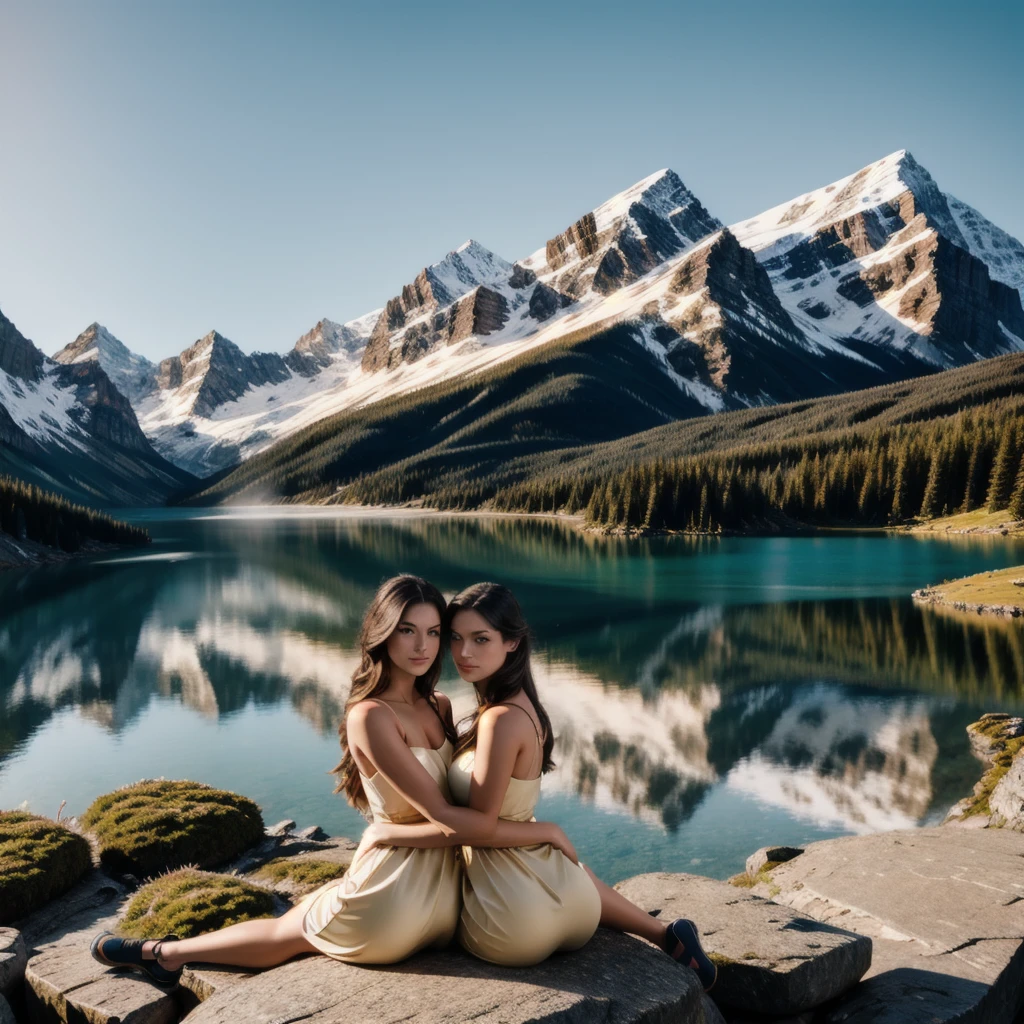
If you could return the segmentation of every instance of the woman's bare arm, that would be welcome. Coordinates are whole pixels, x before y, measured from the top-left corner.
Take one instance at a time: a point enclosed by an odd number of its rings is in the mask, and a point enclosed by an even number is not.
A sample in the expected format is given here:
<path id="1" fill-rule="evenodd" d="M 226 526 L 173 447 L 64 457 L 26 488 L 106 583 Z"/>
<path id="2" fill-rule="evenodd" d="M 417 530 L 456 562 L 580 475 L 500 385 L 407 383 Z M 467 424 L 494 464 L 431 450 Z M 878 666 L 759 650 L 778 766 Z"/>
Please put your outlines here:
<path id="1" fill-rule="evenodd" d="M 493 838 L 497 827 L 497 811 L 491 814 L 449 804 L 437 784 L 406 744 L 392 712 L 373 701 L 363 701 L 349 711 L 347 722 L 348 740 L 398 792 L 402 794 L 424 818 L 445 835 L 458 836 L 457 842 L 469 845 Z M 546 841 L 534 838 L 533 842 Z"/>

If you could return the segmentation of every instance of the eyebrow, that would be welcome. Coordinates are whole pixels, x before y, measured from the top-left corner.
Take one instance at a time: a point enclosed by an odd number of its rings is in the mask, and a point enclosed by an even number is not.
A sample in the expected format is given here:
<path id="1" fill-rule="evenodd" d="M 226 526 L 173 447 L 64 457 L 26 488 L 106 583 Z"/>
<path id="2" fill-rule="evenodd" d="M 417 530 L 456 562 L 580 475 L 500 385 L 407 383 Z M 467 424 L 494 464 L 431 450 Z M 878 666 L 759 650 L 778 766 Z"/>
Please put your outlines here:
<path id="1" fill-rule="evenodd" d="M 490 633 L 492 631 L 487 629 L 482 629 L 484 630 L 471 631 L 468 635 L 472 636 L 483 635 Z"/>
<path id="2" fill-rule="evenodd" d="M 410 621 L 406 620 L 402 620 L 399 622 L 399 626 L 405 625 L 413 628 L 417 628 L 416 624 Z M 426 627 L 428 629 L 440 629 L 441 627 L 440 621 L 437 624 Z"/>

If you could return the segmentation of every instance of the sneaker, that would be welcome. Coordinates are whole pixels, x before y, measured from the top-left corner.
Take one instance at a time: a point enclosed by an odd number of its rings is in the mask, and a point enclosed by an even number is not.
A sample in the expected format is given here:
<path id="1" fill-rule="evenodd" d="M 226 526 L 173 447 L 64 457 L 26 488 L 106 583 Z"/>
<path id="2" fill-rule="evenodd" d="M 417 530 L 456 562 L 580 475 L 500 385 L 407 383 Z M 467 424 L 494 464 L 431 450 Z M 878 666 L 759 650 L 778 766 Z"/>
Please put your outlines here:
<path id="1" fill-rule="evenodd" d="M 694 970 L 697 974 L 706 993 L 712 988 L 717 978 L 717 966 L 708 956 L 701 946 L 697 926 L 689 919 L 678 919 L 668 926 L 667 949 L 670 956 Z"/>
<path id="2" fill-rule="evenodd" d="M 92 940 L 90 949 L 92 956 L 99 962 L 110 967 L 123 967 L 135 970 L 143 974 L 160 987 L 166 989 L 173 989 L 179 984 L 183 969 L 170 970 L 162 966 L 157 959 L 144 959 L 142 953 L 144 943 L 151 940 L 121 938 L 106 930 Z M 169 935 L 158 941 L 156 951 L 158 952 L 160 943 L 168 941 L 177 941 L 177 936 Z"/>

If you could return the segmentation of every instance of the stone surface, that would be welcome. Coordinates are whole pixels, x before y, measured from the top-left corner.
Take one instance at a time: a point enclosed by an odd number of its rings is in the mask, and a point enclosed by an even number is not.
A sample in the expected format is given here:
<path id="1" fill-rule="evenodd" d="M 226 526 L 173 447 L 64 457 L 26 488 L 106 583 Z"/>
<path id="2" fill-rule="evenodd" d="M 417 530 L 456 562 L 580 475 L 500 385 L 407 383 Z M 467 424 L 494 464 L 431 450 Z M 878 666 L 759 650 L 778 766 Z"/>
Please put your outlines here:
<path id="1" fill-rule="evenodd" d="M 300 1020 L 314 1024 L 374 1024 L 378 1022 L 449 1022 L 473 1020 L 474 1024 L 523 1024 L 534 1021 L 557 1024 L 600 1021 L 604 1024 L 702 1024 L 702 995 L 695 974 L 680 967 L 648 943 L 601 928 L 585 948 L 570 954 L 558 954 L 531 968 L 503 968 L 472 958 L 457 948 L 421 954 L 399 965 L 369 968 L 344 964 L 321 956 L 302 958 L 254 977 L 243 984 L 213 995 L 188 1016 L 189 1024 L 262 1024 Z"/>
<path id="2" fill-rule="evenodd" d="M 249 874 L 272 860 L 283 857 L 291 857 L 331 861 L 349 867 L 358 845 L 356 841 L 341 837 L 326 837 L 322 839 L 304 838 L 301 833 L 287 832 L 281 835 L 270 836 L 256 847 L 248 851 L 224 869 L 241 874 Z"/>
<path id="3" fill-rule="evenodd" d="M 701 997 L 701 1009 L 703 1016 L 703 1024 L 726 1024 L 726 1020 L 721 1011 L 711 997 L 704 992 Z"/>
<path id="4" fill-rule="evenodd" d="M 792 1014 L 821 1005 L 852 987 L 871 965 L 871 942 L 839 927 L 821 923 L 725 883 L 695 875 L 654 873 L 633 877 L 615 887 L 637 905 L 667 921 L 686 916 L 697 923 L 705 950 L 715 958 L 720 972 L 712 994 L 719 1005 L 775 1015 Z"/>
<path id="5" fill-rule="evenodd" d="M 218 992 L 222 992 L 257 976 L 259 972 L 255 971 L 213 964 L 194 964 L 184 969 L 178 994 L 179 1000 L 187 1011 L 210 998 Z"/>
<path id="6" fill-rule="evenodd" d="M 0 994 L 5 996 L 11 994 L 20 984 L 23 977 L 27 960 L 26 946 L 20 932 L 12 927 L 0 928 Z"/>
<path id="7" fill-rule="evenodd" d="M 771 871 L 774 899 L 820 921 L 838 924 L 874 940 L 872 965 L 863 982 L 832 1006 L 825 1018 L 829 1024 L 871 1022 L 879 1024 L 941 1024 L 944 1020 L 975 1024 L 1010 1024 L 1024 1002 L 1024 834 L 1004 830 L 939 827 L 842 838 L 811 844 L 801 856 Z M 752 891 L 767 894 L 768 884 L 762 883 Z"/>
<path id="8" fill-rule="evenodd" d="M 754 879 L 767 863 L 779 863 L 791 860 L 804 851 L 800 848 L 781 846 L 761 847 L 746 859 L 746 871 L 749 877 Z"/>
<path id="9" fill-rule="evenodd" d="M 88 941 L 95 932 L 112 926 L 120 906 L 129 893 L 129 888 L 123 882 L 114 880 L 95 868 L 79 883 L 61 897 L 27 917 L 21 923 L 22 935 L 28 948 L 35 949 L 57 942 L 76 942 L 83 938 L 88 946 Z"/>
<path id="10" fill-rule="evenodd" d="M 29 1017 L 34 1021 L 100 1024 L 123 1022 L 133 1024 L 170 1024 L 178 1020 L 178 1007 L 174 998 L 135 972 L 110 970 L 93 959 L 86 944 L 51 946 L 30 958 L 26 970 L 26 999 Z"/>
<path id="11" fill-rule="evenodd" d="M 296 822 L 286 819 L 266 828 L 266 835 L 276 837 L 283 836 L 294 830 L 296 826 Z"/>
<path id="12" fill-rule="evenodd" d="M 1020 753 L 1016 757 L 1008 771 L 996 785 L 989 798 L 989 804 L 994 816 L 997 815 L 1004 819 L 1001 826 L 1019 830 L 1024 829 L 1024 753 Z"/>

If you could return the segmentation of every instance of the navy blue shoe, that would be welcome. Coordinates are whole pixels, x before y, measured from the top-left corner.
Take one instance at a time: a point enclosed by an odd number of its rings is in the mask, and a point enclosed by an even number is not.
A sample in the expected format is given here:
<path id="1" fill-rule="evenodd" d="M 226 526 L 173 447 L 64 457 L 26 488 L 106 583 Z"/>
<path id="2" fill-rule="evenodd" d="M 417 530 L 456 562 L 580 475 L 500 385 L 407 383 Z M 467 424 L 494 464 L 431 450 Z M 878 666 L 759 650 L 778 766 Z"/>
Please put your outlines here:
<path id="1" fill-rule="evenodd" d="M 151 940 L 121 938 L 108 931 L 96 935 L 91 944 L 90 951 L 95 960 L 107 966 L 117 968 L 124 967 L 139 971 L 160 987 L 168 990 L 177 987 L 182 974 L 182 967 L 172 971 L 162 966 L 157 959 L 144 959 L 142 953 L 144 943 Z M 169 941 L 178 941 L 177 936 L 169 935 L 158 941 L 154 949 L 155 956 L 159 955 L 160 944 Z"/>
<path id="2" fill-rule="evenodd" d="M 689 919 L 678 919 L 668 926 L 667 949 L 670 956 L 694 970 L 697 974 L 706 993 L 714 986 L 717 977 L 717 966 L 707 955 L 701 945 L 696 925 Z"/>

